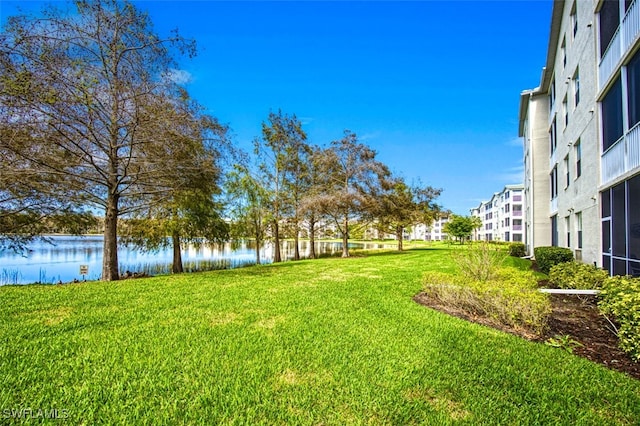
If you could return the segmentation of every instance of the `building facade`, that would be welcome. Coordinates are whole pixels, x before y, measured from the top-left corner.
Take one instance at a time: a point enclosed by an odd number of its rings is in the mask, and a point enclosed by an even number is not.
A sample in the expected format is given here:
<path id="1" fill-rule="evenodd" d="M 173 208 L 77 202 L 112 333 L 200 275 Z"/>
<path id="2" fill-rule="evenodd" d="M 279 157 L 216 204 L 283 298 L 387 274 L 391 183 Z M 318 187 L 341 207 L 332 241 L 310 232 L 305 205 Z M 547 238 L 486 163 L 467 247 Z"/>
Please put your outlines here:
<path id="1" fill-rule="evenodd" d="M 571 248 L 578 260 L 600 266 L 614 274 L 640 274 L 640 0 L 557 1 L 553 5 L 548 53 L 539 86 L 521 93 L 519 134 L 523 139 L 525 175 L 524 189 L 527 202 L 525 243 L 531 255 L 534 247 L 551 245 Z"/>
<path id="2" fill-rule="evenodd" d="M 482 226 L 473 233 L 473 240 L 516 242 L 524 242 L 524 214 L 526 203 L 524 195 L 524 186 L 519 184 L 517 185 L 507 185 L 501 191 L 494 194 L 490 200 L 481 202 L 478 207 L 471 209 L 471 215 L 480 218 L 482 222 Z"/>
<path id="3" fill-rule="evenodd" d="M 410 232 L 410 239 L 413 240 L 436 241 L 443 241 L 448 239 L 448 235 L 444 231 L 444 226 L 449 220 L 449 215 L 442 215 L 435 219 L 430 225 L 420 224 L 413 227 Z"/>

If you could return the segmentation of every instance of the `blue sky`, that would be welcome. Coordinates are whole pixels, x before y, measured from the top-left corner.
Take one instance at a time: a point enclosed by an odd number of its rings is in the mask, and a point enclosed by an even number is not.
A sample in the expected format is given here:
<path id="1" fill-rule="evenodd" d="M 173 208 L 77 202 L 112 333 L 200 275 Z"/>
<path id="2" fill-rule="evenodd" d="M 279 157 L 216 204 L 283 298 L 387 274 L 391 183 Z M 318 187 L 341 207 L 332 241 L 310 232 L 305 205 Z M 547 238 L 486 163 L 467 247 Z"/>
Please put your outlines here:
<path id="1" fill-rule="evenodd" d="M 192 96 L 232 129 L 235 142 L 249 151 L 253 139 L 260 135 L 260 126 L 272 109 L 299 116 L 312 144 L 325 145 L 342 136 L 344 129 L 350 129 L 379 153 L 379 159 L 410 182 L 417 180 L 444 190 L 438 202 L 455 213 L 464 214 L 507 184 L 522 182 L 522 148 L 518 135 L 519 92 L 537 86 L 546 57 L 552 1 L 475 1 L 361 1 L 351 2 L 139 1 L 133 3 L 149 12 L 160 36 L 177 27 L 183 36 L 196 39 L 199 50 L 197 58 L 181 60 L 180 67 L 190 79 L 187 86 Z M 25 10 L 40 9 L 42 1 L 0 1 L 0 18 L 15 14 L 18 4 Z"/>

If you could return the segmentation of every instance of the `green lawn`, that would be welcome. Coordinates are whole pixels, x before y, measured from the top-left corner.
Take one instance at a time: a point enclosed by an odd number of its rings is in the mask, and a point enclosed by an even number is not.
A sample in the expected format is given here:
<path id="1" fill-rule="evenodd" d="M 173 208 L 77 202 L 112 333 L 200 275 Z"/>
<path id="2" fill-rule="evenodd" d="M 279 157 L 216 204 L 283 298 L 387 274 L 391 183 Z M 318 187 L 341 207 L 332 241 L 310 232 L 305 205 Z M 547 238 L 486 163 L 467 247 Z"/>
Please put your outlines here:
<path id="1" fill-rule="evenodd" d="M 0 423 L 17 421 L 11 414 L 29 408 L 32 418 L 41 410 L 59 410 L 70 424 L 338 424 L 568 424 L 640 424 L 640 382 L 563 351 L 453 318 L 416 304 L 411 297 L 421 290 L 421 274 L 426 269 L 454 272 L 447 245 L 401 252 L 387 252 L 346 259 L 326 259 L 179 276 L 169 276 L 118 282 L 0 288 L 0 352 Z"/>

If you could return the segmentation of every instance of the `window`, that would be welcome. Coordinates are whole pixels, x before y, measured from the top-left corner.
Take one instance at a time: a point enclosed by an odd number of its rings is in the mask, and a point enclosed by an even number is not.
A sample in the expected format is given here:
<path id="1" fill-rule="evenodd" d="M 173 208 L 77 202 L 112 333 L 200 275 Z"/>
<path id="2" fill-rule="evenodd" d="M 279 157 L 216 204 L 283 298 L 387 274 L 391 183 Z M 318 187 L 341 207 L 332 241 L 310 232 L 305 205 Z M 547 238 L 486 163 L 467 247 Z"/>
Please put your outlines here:
<path id="1" fill-rule="evenodd" d="M 571 21 L 572 30 L 573 38 L 575 38 L 578 30 L 577 9 L 577 1 L 574 1 L 570 15 Z"/>
<path id="2" fill-rule="evenodd" d="M 569 187 L 570 183 L 570 170 L 569 155 L 566 155 L 564 159 L 564 165 L 566 173 L 566 180 L 565 189 Z"/>
<path id="3" fill-rule="evenodd" d="M 640 174 L 611 188 L 601 192 L 602 214 L 602 243 L 603 267 L 615 275 L 640 275 L 640 215 Z"/>
<path id="4" fill-rule="evenodd" d="M 557 215 L 555 215 L 551 217 L 551 245 L 554 246 L 558 246 L 558 234 L 557 219 Z"/>
<path id="5" fill-rule="evenodd" d="M 627 197 L 628 201 L 627 211 L 628 215 L 628 233 L 629 253 L 628 257 L 631 259 L 640 259 L 640 176 L 636 176 L 628 181 L 628 193 Z"/>
<path id="6" fill-rule="evenodd" d="M 619 77 L 604 98 L 601 104 L 602 116 L 603 145 L 601 150 L 604 152 L 614 144 L 623 134 L 622 90 L 621 81 Z"/>
<path id="7" fill-rule="evenodd" d="M 577 248 L 582 249 L 582 212 L 578 212 L 576 214 L 577 239 L 578 238 L 577 244 Z"/>
<path id="8" fill-rule="evenodd" d="M 633 128 L 636 124 L 640 122 L 640 51 L 638 51 L 632 59 L 627 68 L 628 113 L 629 115 L 629 129 Z"/>
<path id="9" fill-rule="evenodd" d="M 574 149 L 576 161 L 576 179 L 581 176 L 581 146 L 580 139 L 578 139 L 574 145 Z"/>
<path id="10" fill-rule="evenodd" d="M 558 191 L 558 186 L 557 163 L 552 170 L 550 174 L 550 186 L 551 200 L 555 199 L 557 197 Z"/>
<path id="11" fill-rule="evenodd" d="M 576 69 L 576 70 L 573 77 L 573 81 L 574 103 L 574 108 L 577 107 L 580 101 L 580 86 L 579 73 L 579 69 Z"/>
<path id="12" fill-rule="evenodd" d="M 563 68 L 566 67 L 567 60 L 566 49 L 566 41 L 564 37 L 561 46 L 561 50 L 562 58 Z"/>
<path id="13" fill-rule="evenodd" d="M 509 213 L 510 211 L 510 204 L 506 204 L 504 207 L 504 211 L 505 213 Z"/>
<path id="14" fill-rule="evenodd" d="M 611 0 L 602 2 L 602 7 L 599 14 L 600 40 L 600 53 L 602 58 L 607 50 L 617 30 L 620 23 L 619 1 L 615 0 Z"/>
<path id="15" fill-rule="evenodd" d="M 510 240 L 510 234 L 509 232 L 505 232 L 504 236 L 504 240 L 505 242 L 509 242 Z"/>
<path id="16" fill-rule="evenodd" d="M 509 227 L 510 225 L 510 217 L 509 219 L 508 217 L 504 219 L 504 226 Z"/>
<path id="17" fill-rule="evenodd" d="M 564 118 L 564 122 L 565 130 L 568 125 L 569 121 L 569 114 L 567 97 L 565 96 L 562 103 Z"/>
<path id="18" fill-rule="evenodd" d="M 623 183 L 616 186 L 611 189 L 612 197 L 612 216 L 611 222 L 612 227 L 611 232 L 612 246 L 612 255 L 618 257 L 625 257 L 626 253 L 626 226 L 625 222 L 626 210 L 625 206 L 626 202 L 625 184 Z"/>
<path id="19" fill-rule="evenodd" d="M 549 132 L 550 144 L 550 153 L 552 154 L 554 153 L 557 146 L 557 132 L 556 119 L 554 118 L 551 125 Z"/>
<path id="20" fill-rule="evenodd" d="M 566 247 L 570 248 L 571 246 L 571 234 L 570 230 L 571 230 L 570 226 L 571 226 L 570 216 L 566 216 L 565 219 L 566 238 Z"/>
<path id="21" fill-rule="evenodd" d="M 549 108 L 550 106 L 550 110 L 552 109 L 554 104 L 555 104 L 555 98 L 556 94 L 555 87 L 555 78 L 553 78 L 550 87 L 549 101 L 550 103 Z"/>

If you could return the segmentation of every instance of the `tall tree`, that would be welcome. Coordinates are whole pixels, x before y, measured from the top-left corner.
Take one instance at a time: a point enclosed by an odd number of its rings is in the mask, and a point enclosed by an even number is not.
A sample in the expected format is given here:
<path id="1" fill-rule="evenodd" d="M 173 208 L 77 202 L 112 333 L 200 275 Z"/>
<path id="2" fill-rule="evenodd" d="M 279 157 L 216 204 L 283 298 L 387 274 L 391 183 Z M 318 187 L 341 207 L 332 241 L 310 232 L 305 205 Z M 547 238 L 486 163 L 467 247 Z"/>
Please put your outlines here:
<path id="1" fill-rule="evenodd" d="M 317 197 L 317 202 L 322 208 L 323 213 L 332 218 L 336 227 L 341 234 L 343 243 L 342 256 L 347 258 L 349 254 L 348 244 L 350 223 L 355 219 L 364 217 L 375 208 L 375 199 L 380 194 L 384 180 L 389 176 L 389 170 L 384 164 L 376 160 L 376 152 L 369 147 L 358 142 L 357 135 L 349 130 L 345 130 L 343 138 L 332 142 L 330 148 L 326 150 L 323 161 L 328 180 L 327 185 L 322 194 Z"/>
<path id="2" fill-rule="evenodd" d="M 255 140 L 255 153 L 258 159 L 263 189 L 267 190 L 270 196 L 271 216 L 270 228 L 274 241 L 274 262 L 282 261 L 280 242 L 282 220 L 289 215 L 297 215 L 300 196 L 302 177 L 296 173 L 301 173 L 306 135 L 300 122 L 295 115 L 291 116 L 278 111 L 278 113 L 270 112 L 267 122 L 262 122 L 262 138 Z M 296 216 L 295 223 L 296 232 L 299 225 Z M 291 197 L 297 197 L 296 201 Z"/>
<path id="3" fill-rule="evenodd" d="M 245 161 L 240 161 L 227 175 L 225 185 L 225 192 L 227 196 L 227 216 L 231 218 L 231 236 L 235 238 L 245 238 L 249 236 L 255 240 L 255 246 L 256 263 L 261 264 L 260 252 L 266 236 L 266 229 L 270 220 L 270 210 L 269 195 L 258 180 L 252 175 Z"/>
<path id="4" fill-rule="evenodd" d="M 185 91 L 179 103 L 173 102 L 161 103 L 159 98 L 155 108 L 150 111 L 153 116 L 152 122 L 158 126 L 159 134 L 154 136 L 167 140 L 162 149 L 171 150 L 170 155 L 183 172 L 160 184 L 172 190 L 146 194 L 150 199 L 146 208 L 137 212 L 121 229 L 121 240 L 137 247 L 150 250 L 155 250 L 172 245 L 173 253 L 172 273 L 183 273 L 181 246 L 184 241 L 197 244 L 205 240 L 212 242 L 220 242 L 228 239 L 228 226 L 220 216 L 221 206 L 214 199 L 220 192 L 220 156 L 229 154 L 230 149 L 226 140 L 227 128 L 219 124 L 216 119 L 202 113 L 203 108 L 194 101 L 189 99 Z"/>
<path id="5" fill-rule="evenodd" d="M 310 190 L 312 182 L 311 157 L 312 149 L 306 142 L 306 133 L 302 130 L 301 123 L 294 117 L 287 122 L 289 138 L 289 143 L 286 154 L 286 163 L 285 186 L 288 202 L 291 207 L 289 222 L 291 223 L 294 240 L 294 260 L 299 260 L 300 256 L 299 239 L 301 231 L 301 224 L 304 214 L 304 209 L 303 202 L 305 194 Z"/>
<path id="6" fill-rule="evenodd" d="M 374 219 L 378 221 L 379 227 L 383 232 L 395 234 L 399 251 L 403 251 L 403 239 L 405 228 L 421 223 L 430 225 L 441 208 L 433 202 L 440 194 L 442 190 L 427 186 L 415 186 L 411 187 L 401 178 L 395 178 L 387 181 L 385 185 L 385 191 L 377 200 L 377 207 L 374 212 Z"/>
<path id="7" fill-rule="evenodd" d="M 171 155 L 180 149 L 166 149 L 173 139 L 161 136 L 167 129 L 159 129 L 149 112 L 159 96 L 179 101 L 178 86 L 172 77 L 176 67 L 174 56 L 178 53 L 195 54 L 195 44 L 174 33 L 165 39 L 154 34 L 149 17 L 125 0 L 75 1 L 75 12 L 67 14 L 49 6 L 40 17 L 19 16 L 10 18 L 0 39 L 0 91 L 1 95 L 0 124 L 3 129 L 2 150 L 19 159 L 23 168 L 10 175 L 9 180 L 22 179 L 27 169 L 34 181 L 43 183 L 31 189 L 40 196 L 73 206 L 87 205 L 104 212 L 105 231 L 102 280 L 118 280 L 117 233 L 118 218 L 137 210 L 150 199 L 173 190 L 176 185 L 164 186 L 169 179 L 187 181 L 189 170 L 183 170 Z"/>
<path id="8" fill-rule="evenodd" d="M 322 201 L 323 195 L 330 187 L 329 183 L 330 181 L 327 173 L 330 163 L 326 160 L 327 154 L 325 150 L 319 147 L 311 147 L 311 149 L 306 166 L 306 182 L 307 186 L 300 200 L 300 211 L 307 226 L 307 230 L 309 238 L 310 251 L 309 256 L 314 260 L 317 256 L 315 249 L 315 245 L 317 226 L 322 217 Z"/>
<path id="9" fill-rule="evenodd" d="M 462 245 L 465 239 L 469 238 L 476 227 L 476 221 L 472 218 L 468 216 L 464 216 L 452 215 L 449 221 L 444 224 L 443 231 L 449 235 L 453 236 L 459 240 Z"/>

